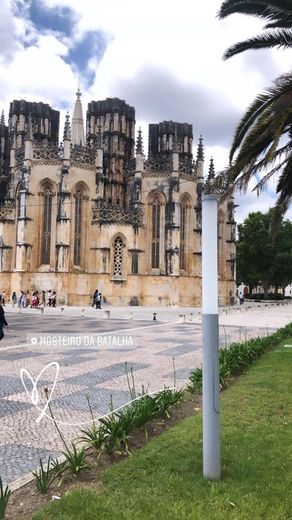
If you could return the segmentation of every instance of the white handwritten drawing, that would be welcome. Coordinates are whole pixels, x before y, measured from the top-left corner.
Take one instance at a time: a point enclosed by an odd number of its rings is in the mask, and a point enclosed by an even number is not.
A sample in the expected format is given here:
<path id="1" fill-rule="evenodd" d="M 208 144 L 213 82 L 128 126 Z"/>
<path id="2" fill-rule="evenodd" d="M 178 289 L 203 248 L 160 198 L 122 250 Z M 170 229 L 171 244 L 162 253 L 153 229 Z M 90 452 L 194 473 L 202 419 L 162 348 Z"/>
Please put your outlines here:
<path id="1" fill-rule="evenodd" d="M 25 390 L 28 397 L 32 403 L 40 412 L 39 416 L 37 417 L 36 422 L 39 423 L 46 414 L 47 418 L 46 411 L 48 406 L 52 398 L 57 382 L 60 368 L 59 363 L 54 361 L 45 366 L 38 375 L 35 381 L 27 369 L 21 367 L 20 373 L 20 377 Z M 51 390 L 47 396 L 45 405 L 42 410 L 38 405 L 39 403 L 39 395 L 37 385 L 43 374 L 53 366 L 56 368 L 55 376 Z M 32 391 L 30 392 L 26 385 L 25 381 L 24 376 L 31 382 L 32 386 Z"/>

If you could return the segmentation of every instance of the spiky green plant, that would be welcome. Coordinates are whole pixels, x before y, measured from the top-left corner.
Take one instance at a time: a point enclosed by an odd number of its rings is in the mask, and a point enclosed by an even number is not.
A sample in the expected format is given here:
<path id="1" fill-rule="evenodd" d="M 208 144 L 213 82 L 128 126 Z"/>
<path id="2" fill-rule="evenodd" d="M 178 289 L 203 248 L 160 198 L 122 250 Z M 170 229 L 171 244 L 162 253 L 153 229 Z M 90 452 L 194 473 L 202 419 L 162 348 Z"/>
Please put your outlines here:
<path id="1" fill-rule="evenodd" d="M 36 479 L 36 485 L 38 490 L 42 493 L 47 493 L 48 490 L 50 486 L 56 478 L 56 474 L 54 475 L 52 471 L 51 464 L 51 457 L 49 457 L 46 466 L 44 466 L 42 461 L 40 458 L 40 466 L 39 470 L 32 472 L 34 476 Z"/>
<path id="2" fill-rule="evenodd" d="M 1 477 L 0 478 L 0 520 L 4 519 L 7 506 L 11 491 L 7 485 L 4 489 Z"/>
<path id="3" fill-rule="evenodd" d="M 66 469 L 70 470 L 75 476 L 79 475 L 83 470 L 89 468 L 89 466 L 86 462 L 86 453 L 84 447 L 78 448 L 72 441 L 71 445 L 72 449 L 68 448 L 63 452 L 62 452 L 65 458 L 66 462 Z"/>

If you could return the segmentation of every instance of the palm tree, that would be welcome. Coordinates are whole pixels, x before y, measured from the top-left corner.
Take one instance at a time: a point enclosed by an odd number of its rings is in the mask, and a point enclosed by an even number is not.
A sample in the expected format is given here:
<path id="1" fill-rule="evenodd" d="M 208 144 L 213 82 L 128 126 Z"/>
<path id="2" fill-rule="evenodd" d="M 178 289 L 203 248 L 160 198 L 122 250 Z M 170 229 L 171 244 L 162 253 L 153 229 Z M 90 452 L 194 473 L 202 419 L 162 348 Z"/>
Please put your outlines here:
<path id="1" fill-rule="evenodd" d="M 263 34 L 242 42 L 240 42 L 227 49 L 224 55 L 224 59 L 227 59 L 246 50 L 253 49 L 259 49 L 275 47 L 284 48 L 292 47 L 292 5 L 291 0 L 225 0 L 222 5 L 218 14 L 219 18 L 222 19 L 234 13 L 249 14 L 269 21 L 264 27 L 265 31 Z"/>
<path id="2" fill-rule="evenodd" d="M 292 195 L 292 74 L 288 73 L 279 77 L 270 88 L 257 96 L 242 118 L 236 130 L 230 152 L 230 166 L 228 170 L 231 180 L 242 188 L 246 187 L 251 177 L 262 170 L 266 172 L 255 189 L 260 190 L 273 175 L 280 172 L 277 187 L 278 197 L 275 214 L 278 220 L 285 213 Z M 226 51 L 224 58 L 227 59 L 248 49 L 260 49 L 273 47 L 292 48 L 292 0 L 224 0 L 219 13 L 219 17 L 224 18 L 233 13 L 240 13 L 249 14 L 269 20 L 263 29 L 271 29 L 261 35 L 243 42 L 237 43 Z"/>

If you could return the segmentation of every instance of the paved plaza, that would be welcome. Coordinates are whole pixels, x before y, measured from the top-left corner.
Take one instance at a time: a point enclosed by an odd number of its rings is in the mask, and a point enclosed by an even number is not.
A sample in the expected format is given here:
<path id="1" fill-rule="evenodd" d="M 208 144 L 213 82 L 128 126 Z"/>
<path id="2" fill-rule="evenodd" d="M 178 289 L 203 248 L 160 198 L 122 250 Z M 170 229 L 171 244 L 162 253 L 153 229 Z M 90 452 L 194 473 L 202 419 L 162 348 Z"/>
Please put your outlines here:
<path id="1" fill-rule="evenodd" d="M 116 409 L 130 401 L 129 385 L 134 381 L 137 392 L 141 391 L 143 385 L 148 392 L 154 392 L 174 384 L 174 365 L 177 387 L 185 385 L 191 370 L 202 363 L 201 315 L 199 309 L 159 308 L 107 308 L 101 311 L 89 308 L 67 308 L 45 309 L 44 313 L 34 309 L 25 309 L 20 312 L 17 308 L 6 307 L 6 318 L 10 325 L 0 346 L 0 473 L 5 483 L 13 482 L 36 468 L 40 458 L 45 459 L 50 455 L 58 456 L 63 448 L 48 412 L 39 420 L 46 403 L 43 387 L 48 387 L 54 416 L 67 440 L 73 439 L 80 434 L 80 429 L 91 422 L 88 399 L 96 419 L 107 412 L 111 402 Z M 292 305 L 281 306 L 222 309 L 220 315 L 220 342 L 222 346 L 232 342 L 267 334 L 291 321 Z M 38 400 L 32 392 L 33 382 L 38 391 Z M 154 311 L 158 320 L 152 320 Z"/>

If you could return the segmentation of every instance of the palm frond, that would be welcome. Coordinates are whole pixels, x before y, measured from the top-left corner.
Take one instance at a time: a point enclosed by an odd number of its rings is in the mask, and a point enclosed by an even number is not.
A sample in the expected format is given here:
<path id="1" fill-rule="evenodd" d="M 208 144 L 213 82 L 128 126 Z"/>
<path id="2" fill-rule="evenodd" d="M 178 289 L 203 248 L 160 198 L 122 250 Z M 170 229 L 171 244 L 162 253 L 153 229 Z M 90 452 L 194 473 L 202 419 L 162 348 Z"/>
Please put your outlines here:
<path id="1" fill-rule="evenodd" d="M 275 207 L 273 208 L 273 212 L 271 224 L 271 229 L 270 234 L 272 241 L 273 239 L 274 241 L 277 236 L 279 229 L 280 226 L 283 220 L 284 216 L 287 211 L 291 201 L 291 195 L 287 195 L 285 196 L 281 196 L 277 199 Z"/>
<path id="2" fill-rule="evenodd" d="M 287 163 L 287 159 L 286 159 L 273 168 L 266 174 L 264 176 L 256 185 L 253 189 L 252 191 L 256 191 L 258 192 L 262 190 L 274 174 L 281 170 L 283 166 Z M 257 172 L 259 168 L 256 168 Z"/>
<path id="3" fill-rule="evenodd" d="M 277 102 L 286 106 L 292 106 L 292 73 L 280 76 L 268 90 L 258 95 L 254 101 L 247 110 L 240 122 L 235 132 L 230 152 L 230 162 L 232 162 L 236 150 L 240 147 L 245 136 L 250 130 L 261 114 L 268 111 L 272 105 L 275 109 Z M 288 99 L 285 98 L 288 94 Z"/>
<path id="4" fill-rule="evenodd" d="M 221 19 L 236 13 L 241 14 L 253 15 L 262 18 L 269 19 L 273 19 L 277 20 L 283 18 L 291 13 L 292 15 L 292 8 L 290 0 L 254 0 L 225 0 L 222 4 L 218 14 L 218 17 Z"/>
<path id="5" fill-rule="evenodd" d="M 239 42 L 228 48 L 224 54 L 222 59 L 226 60 L 230 58 L 247 50 L 265 49 L 274 47 L 281 48 L 288 48 L 292 47 L 292 30 L 288 29 L 280 29 L 275 31 L 269 32 L 249 39 L 245 41 Z"/>

